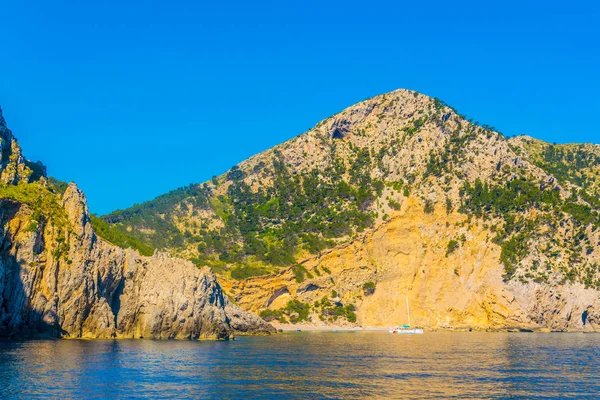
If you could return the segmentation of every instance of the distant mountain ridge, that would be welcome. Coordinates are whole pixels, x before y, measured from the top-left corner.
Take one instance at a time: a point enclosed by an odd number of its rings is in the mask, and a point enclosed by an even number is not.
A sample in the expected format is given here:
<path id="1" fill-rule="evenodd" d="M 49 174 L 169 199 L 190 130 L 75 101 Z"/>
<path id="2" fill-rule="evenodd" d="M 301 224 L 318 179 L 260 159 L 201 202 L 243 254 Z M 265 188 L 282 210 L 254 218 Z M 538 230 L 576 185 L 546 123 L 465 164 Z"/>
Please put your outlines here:
<path id="1" fill-rule="evenodd" d="M 146 203 L 101 217 L 105 222 L 149 245 L 213 268 L 232 297 L 243 307 L 283 321 L 309 320 L 314 323 L 387 325 L 402 317 L 402 308 L 396 301 L 398 291 L 408 293 L 417 304 L 415 314 L 430 328 L 598 330 L 598 295 L 600 288 L 600 210 L 599 195 L 600 147 L 596 145 L 554 145 L 526 137 L 508 139 L 488 126 L 478 126 L 441 101 L 412 91 L 401 89 L 360 102 L 317 124 L 312 130 L 246 160 L 212 181 L 176 190 Z M 409 243 L 397 235 L 399 231 L 414 239 Z"/>

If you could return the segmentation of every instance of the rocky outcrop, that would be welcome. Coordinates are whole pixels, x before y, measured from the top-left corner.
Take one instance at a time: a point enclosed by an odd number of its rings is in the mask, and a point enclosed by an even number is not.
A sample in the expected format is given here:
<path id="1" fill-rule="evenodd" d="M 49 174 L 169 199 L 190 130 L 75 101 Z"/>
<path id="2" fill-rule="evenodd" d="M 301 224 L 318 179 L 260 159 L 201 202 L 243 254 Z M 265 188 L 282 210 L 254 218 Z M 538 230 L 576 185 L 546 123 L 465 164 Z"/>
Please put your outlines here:
<path id="1" fill-rule="evenodd" d="M 96 235 L 91 225 L 84 195 L 74 184 L 70 184 L 62 198 L 63 215 L 37 221 L 30 208 L 24 203 L 7 199 L 0 200 L 0 336 L 7 337 L 120 338 L 196 339 L 229 339 L 237 332 L 244 334 L 257 334 L 274 332 L 274 328 L 259 318 L 233 305 L 223 293 L 213 273 L 207 268 L 199 269 L 190 262 L 159 253 L 151 257 L 140 256 L 136 250 L 118 248 L 104 241 Z"/>
<path id="2" fill-rule="evenodd" d="M 45 177 L 46 172 L 44 165 L 38 162 L 36 163 L 29 162 L 23 157 L 21 149 L 17 141 L 14 137 L 11 131 L 7 127 L 1 108 L 0 111 L 0 181 L 6 184 L 17 184 L 20 182 L 30 182 Z"/>

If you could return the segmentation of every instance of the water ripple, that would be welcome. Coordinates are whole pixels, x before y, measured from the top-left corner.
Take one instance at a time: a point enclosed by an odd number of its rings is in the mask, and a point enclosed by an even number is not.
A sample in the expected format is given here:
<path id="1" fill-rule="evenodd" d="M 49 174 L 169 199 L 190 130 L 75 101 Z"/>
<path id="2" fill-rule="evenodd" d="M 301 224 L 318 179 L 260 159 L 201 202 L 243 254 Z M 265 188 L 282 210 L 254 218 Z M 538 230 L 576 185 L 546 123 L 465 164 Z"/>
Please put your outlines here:
<path id="1" fill-rule="evenodd" d="M 598 373 L 600 369 L 600 334 L 580 334 L 428 333 L 414 336 L 390 335 L 384 332 L 283 333 L 270 337 L 244 337 L 232 342 L 205 342 L 130 340 L 112 341 L 52 341 L 0 342 L 0 398 L 237 398 L 241 396 L 256 398 L 338 398 L 361 397 L 390 398 L 594 398 L 600 391 Z"/>

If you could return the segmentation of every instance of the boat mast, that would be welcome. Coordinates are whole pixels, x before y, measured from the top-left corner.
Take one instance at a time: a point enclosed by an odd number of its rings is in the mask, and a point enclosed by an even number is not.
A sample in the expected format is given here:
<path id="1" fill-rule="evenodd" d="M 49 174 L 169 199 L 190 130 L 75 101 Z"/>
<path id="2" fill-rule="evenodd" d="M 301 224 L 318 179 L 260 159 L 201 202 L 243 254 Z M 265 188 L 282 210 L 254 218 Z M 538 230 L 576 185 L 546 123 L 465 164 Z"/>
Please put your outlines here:
<path id="1" fill-rule="evenodd" d="M 411 326 L 410 319 L 409 305 L 408 300 L 408 296 L 406 296 L 406 303 L 408 319 L 408 324 L 409 328 Z"/>

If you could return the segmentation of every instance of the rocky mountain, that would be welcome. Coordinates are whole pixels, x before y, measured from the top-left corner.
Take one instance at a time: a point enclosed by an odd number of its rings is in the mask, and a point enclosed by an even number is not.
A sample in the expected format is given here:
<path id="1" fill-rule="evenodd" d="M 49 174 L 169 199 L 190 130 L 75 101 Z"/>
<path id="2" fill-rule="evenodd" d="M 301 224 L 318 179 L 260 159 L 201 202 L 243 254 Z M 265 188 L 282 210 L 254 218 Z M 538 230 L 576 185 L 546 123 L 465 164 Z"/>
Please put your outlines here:
<path id="1" fill-rule="evenodd" d="M 213 268 L 229 295 L 245 309 L 260 312 L 264 318 L 283 322 L 343 325 L 384 326 L 406 321 L 405 299 L 407 295 L 417 324 L 429 329 L 600 330 L 600 207 L 599 194 L 600 148 L 596 145 L 554 145 L 526 137 L 506 138 L 492 127 L 475 123 L 439 100 L 408 90 L 398 90 L 363 101 L 317 124 L 313 129 L 243 162 L 208 182 L 175 190 L 152 201 L 106 215 L 102 220 L 148 245 Z"/>
<path id="2" fill-rule="evenodd" d="M 82 192 L 72 183 L 67 186 L 49 183 L 42 164 L 26 162 L 16 141 L 0 113 L 0 176 L 2 180 L 0 187 L 0 337 L 128 338 L 192 339 L 211 338 L 227 339 L 238 333 L 270 333 L 275 329 L 258 317 L 240 309 L 227 298 L 209 268 L 200 269 L 190 262 L 158 252 L 145 257 L 137 250 L 118 247 L 97 235 Z M 125 235 L 114 234 L 100 223 L 103 233 L 114 239 L 124 241 Z"/>

